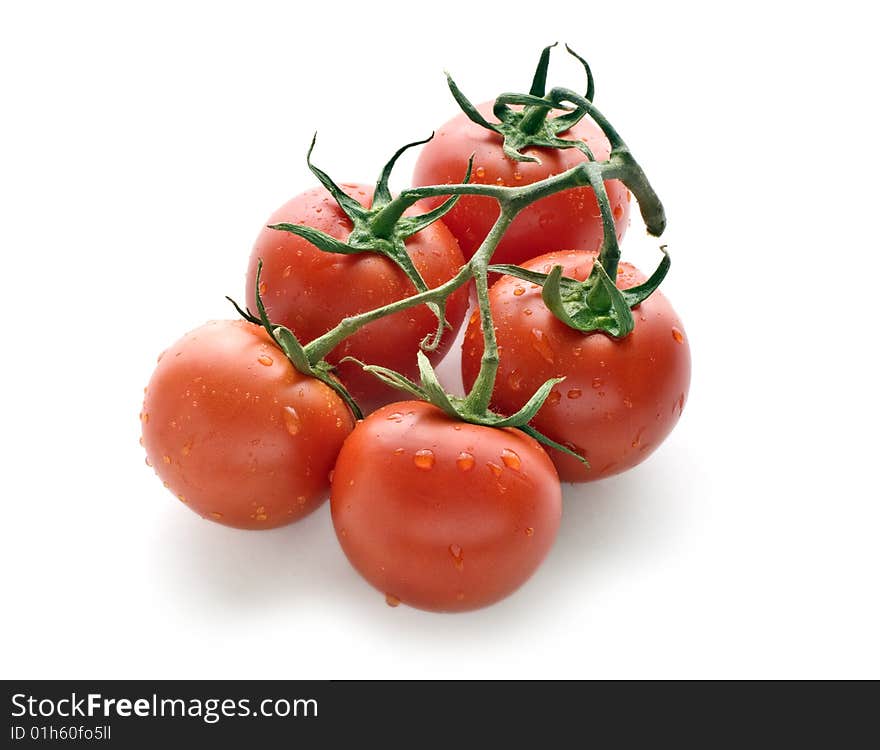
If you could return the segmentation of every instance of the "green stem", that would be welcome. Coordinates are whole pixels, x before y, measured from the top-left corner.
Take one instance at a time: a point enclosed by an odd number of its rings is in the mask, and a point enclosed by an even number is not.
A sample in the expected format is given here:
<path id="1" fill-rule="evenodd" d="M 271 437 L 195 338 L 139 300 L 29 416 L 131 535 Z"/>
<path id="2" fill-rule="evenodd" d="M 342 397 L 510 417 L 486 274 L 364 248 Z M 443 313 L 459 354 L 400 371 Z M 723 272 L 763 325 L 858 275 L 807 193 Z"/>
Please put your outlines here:
<path id="1" fill-rule="evenodd" d="M 467 281 L 472 275 L 470 264 L 465 264 L 455 276 L 439 286 L 366 312 L 344 318 L 336 327 L 307 344 L 304 348 L 310 362 L 315 364 L 326 357 L 331 351 L 345 339 L 353 334 L 366 324 L 397 312 L 426 303 L 436 302 L 448 296 Z"/>
<path id="2" fill-rule="evenodd" d="M 480 369 L 472 388 L 465 398 L 465 409 L 472 414 L 482 415 L 488 410 L 497 374 L 499 359 L 496 335 L 488 292 L 488 263 L 503 235 L 517 214 L 516 210 L 502 208 L 499 217 L 469 263 L 475 282 L 480 314 L 484 345 Z"/>
<path id="3" fill-rule="evenodd" d="M 539 131 L 546 120 L 547 115 L 551 111 L 551 107 L 544 107 L 533 105 L 525 108 L 523 112 L 523 116 L 519 124 L 519 129 L 526 134 L 533 135 Z"/>
<path id="4" fill-rule="evenodd" d="M 599 259 L 611 280 L 616 278 L 618 264 L 621 256 L 612 211 L 602 175 L 602 170 L 597 168 L 596 163 L 589 163 L 586 168 L 600 211 L 603 227 L 603 239 L 599 255 Z"/>

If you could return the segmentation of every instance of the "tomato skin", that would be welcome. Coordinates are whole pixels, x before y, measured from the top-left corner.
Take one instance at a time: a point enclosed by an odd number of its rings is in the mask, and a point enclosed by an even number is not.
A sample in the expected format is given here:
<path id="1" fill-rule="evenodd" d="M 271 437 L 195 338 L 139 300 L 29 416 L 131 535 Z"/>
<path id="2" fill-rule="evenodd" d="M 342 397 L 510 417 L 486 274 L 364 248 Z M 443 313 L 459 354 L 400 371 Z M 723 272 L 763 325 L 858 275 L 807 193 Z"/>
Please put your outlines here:
<path id="1" fill-rule="evenodd" d="M 244 321 L 213 321 L 185 335 L 161 355 L 146 391 L 142 415 L 142 440 L 148 460 L 168 488 L 200 516 L 241 529 L 266 529 L 288 524 L 308 514 L 325 500 L 329 486 L 328 476 L 344 440 L 354 427 L 354 418 L 340 397 L 327 385 L 294 369 L 263 328 Z"/>
<path id="2" fill-rule="evenodd" d="M 263 259 L 262 296 L 271 322 L 289 327 L 304 345 L 333 328 L 345 317 L 370 310 L 414 294 L 416 289 L 405 275 L 391 260 L 373 253 L 343 255 L 323 251 L 296 235 L 263 227 L 256 240 L 247 272 L 246 293 L 248 308 L 256 311 L 255 284 L 258 260 Z M 346 356 L 391 368 L 412 378 L 417 377 L 416 351 L 422 339 L 436 330 L 436 317 L 424 304 L 372 322 L 347 339 L 326 357 L 333 364 Z M 429 287 L 435 287 L 453 277 L 464 262 L 456 240 L 440 220 L 406 240 L 407 251 Z M 303 223 L 341 240 L 347 240 L 353 226 L 327 190 L 320 186 L 293 198 L 272 214 L 265 224 Z M 342 363 L 336 372 L 365 412 L 399 398 L 399 393 L 353 363 Z M 465 286 L 451 295 L 445 312 L 453 330 L 447 330 L 437 351 L 427 353 L 433 363 L 440 361 L 456 335 L 466 312 L 468 292 Z M 371 204 L 372 188 L 364 185 L 342 185 L 346 192 L 367 207 Z M 410 213 L 428 210 L 422 205 Z"/>
<path id="3" fill-rule="evenodd" d="M 417 401 L 389 404 L 359 423 L 344 445 L 333 473 L 330 509 L 337 535 L 348 560 L 370 583 L 393 600 L 430 611 L 461 611 L 486 606 L 508 595 L 525 582 L 543 560 L 555 540 L 561 516 L 561 490 L 554 466 L 538 443 L 518 430 L 483 427 L 454 421 L 435 406 Z"/>
<path id="4" fill-rule="evenodd" d="M 551 455 L 563 481 L 591 481 L 619 473 L 640 463 L 662 442 L 676 424 L 683 409 L 690 382 L 690 350 L 682 323 L 663 294 L 656 291 L 634 310 L 635 330 L 620 341 L 601 333 L 582 334 L 556 319 L 542 301 L 540 288 L 506 275 L 490 288 L 490 301 L 497 329 L 500 363 L 491 403 L 500 413 L 514 413 L 540 385 L 550 378 L 564 376 L 567 380 L 557 385 L 531 424 L 555 441 L 572 446 L 589 460 L 593 468 L 587 470 L 575 459 L 550 448 Z M 521 265 L 526 268 L 546 273 L 555 265 L 562 265 L 566 276 L 583 280 L 589 275 L 596 254 L 587 252 L 561 252 L 548 253 Z M 483 349 L 479 320 L 472 319 L 466 332 L 462 354 L 462 373 L 465 386 L 470 387 L 478 372 Z M 646 278 L 630 264 L 621 264 L 617 285 L 624 289 L 639 283 Z"/>
<path id="5" fill-rule="evenodd" d="M 465 174 L 469 157 L 474 154 L 474 167 L 471 182 L 515 186 L 527 185 L 567 170 L 586 160 L 586 156 L 577 149 L 526 148 L 523 154 L 538 157 L 541 163 L 512 161 L 503 154 L 501 136 L 470 121 L 463 113 L 443 125 L 432 140 L 423 147 L 414 171 L 414 186 L 459 183 Z M 591 187 L 560 192 L 542 199 L 521 212 L 504 235 L 493 256 L 493 262 L 518 264 L 534 256 L 535 246 L 548 251 L 564 249 L 599 250 L 603 236 L 599 208 Z M 458 240 L 466 259 L 472 256 L 498 216 L 498 204 L 493 198 L 464 195 L 443 220 Z M 607 159 L 611 147 L 598 126 L 586 117 L 560 136 L 570 140 L 584 139 L 598 160 Z M 629 221 L 629 192 L 619 180 L 610 180 L 605 183 L 614 218 L 618 239 L 622 238 Z M 498 122 L 492 113 L 492 103 L 486 102 L 477 108 L 489 122 Z M 442 199 L 434 198 L 431 205 L 438 205 Z"/>

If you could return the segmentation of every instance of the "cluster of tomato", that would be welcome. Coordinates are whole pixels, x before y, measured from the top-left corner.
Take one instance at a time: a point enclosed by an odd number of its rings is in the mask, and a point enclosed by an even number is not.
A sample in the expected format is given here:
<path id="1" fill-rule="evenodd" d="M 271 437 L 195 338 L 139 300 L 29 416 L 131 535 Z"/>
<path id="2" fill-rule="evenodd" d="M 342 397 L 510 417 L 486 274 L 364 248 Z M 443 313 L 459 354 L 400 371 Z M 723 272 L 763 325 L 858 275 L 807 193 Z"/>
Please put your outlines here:
<path id="1" fill-rule="evenodd" d="M 579 326 L 548 303 L 544 282 L 558 266 L 569 291 L 561 303 L 576 306 L 579 290 L 598 294 L 589 281 L 610 266 L 619 290 L 641 289 L 647 280 L 637 269 L 604 256 L 622 237 L 629 220 L 630 192 L 620 179 L 604 179 L 604 196 L 585 183 L 526 201 L 492 241 L 492 262 L 520 265 L 518 275 L 495 275 L 475 261 L 503 210 L 487 186 L 497 186 L 520 198 L 589 162 L 602 164 L 613 152 L 606 128 L 542 98 L 549 47 L 542 56 L 531 94 L 474 107 L 449 83 L 465 112 L 442 126 L 421 151 L 413 180 L 423 197 L 398 208 L 386 185 L 393 158 L 376 186 L 337 184 L 310 163 L 321 184 L 279 207 L 258 235 L 249 263 L 243 319 L 211 322 L 187 334 L 162 354 L 145 393 L 141 422 L 147 462 L 179 500 L 207 519 L 241 529 L 267 529 L 295 522 L 318 507 L 328 496 L 338 540 L 353 566 L 392 603 L 444 612 L 485 606 L 513 592 L 533 573 L 554 543 L 562 512 L 561 481 L 586 482 L 626 470 L 643 460 L 667 436 L 681 414 L 689 385 L 690 357 L 682 323 L 660 292 L 629 298 L 634 326 L 622 335 Z M 460 350 L 462 378 L 471 395 L 488 387 L 484 402 L 445 394 L 431 375 L 464 321 L 474 278 L 477 301 Z M 404 401 L 394 385 L 420 397 Z M 506 417 L 528 411 L 528 424 Z"/>

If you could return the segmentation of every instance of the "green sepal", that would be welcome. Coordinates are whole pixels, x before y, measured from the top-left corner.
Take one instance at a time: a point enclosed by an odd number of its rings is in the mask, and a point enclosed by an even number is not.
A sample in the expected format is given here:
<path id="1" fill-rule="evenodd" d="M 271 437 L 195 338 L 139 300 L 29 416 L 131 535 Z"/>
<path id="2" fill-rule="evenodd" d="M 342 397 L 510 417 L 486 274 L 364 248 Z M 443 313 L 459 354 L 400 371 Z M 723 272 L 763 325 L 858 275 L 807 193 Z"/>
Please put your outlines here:
<path id="1" fill-rule="evenodd" d="M 315 133 L 308 150 L 306 159 L 308 167 L 312 173 L 319 181 L 331 194 L 345 214 L 353 221 L 364 216 L 367 210 L 357 201 L 345 193 L 332 179 L 328 174 L 314 165 L 311 160 L 311 156 L 316 142 L 317 133 Z"/>
<path id="2" fill-rule="evenodd" d="M 277 223 L 279 224 L 268 225 L 267 228 L 290 233 L 302 237 L 322 251 L 341 254 L 354 254 L 364 251 L 353 247 L 325 233 L 306 225 L 286 223 Z"/>
<path id="3" fill-rule="evenodd" d="M 413 217 L 402 217 L 397 224 L 398 233 L 405 239 L 420 231 L 441 218 L 451 210 L 459 200 L 461 196 L 456 195 L 447 199 L 436 208 L 421 215 Z M 474 155 L 469 156 L 467 168 L 461 184 L 469 184 L 471 178 L 474 160 Z"/>
<path id="4" fill-rule="evenodd" d="M 583 282 L 562 275 L 562 266 L 554 266 L 549 274 L 542 273 L 507 264 L 489 265 L 488 271 L 515 277 L 542 287 L 542 300 L 555 316 L 571 328 L 585 333 L 601 331 L 617 338 L 625 337 L 635 328 L 635 322 L 631 310 L 650 296 L 660 285 L 672 265 L 665 245 L 660 248 L 664 257 L 649 279 L 637 286 L 623 290 L 619 289 L 599 261 L 595 261 L 589 277 Z"/>
<path id="5" fill-rule="evenodd" d="M 668 253 L 666 245 L 662 245 L 660 249 L 663 254 L 663 258 L 657 268 L 647 280 L 641 284 L 621 291 L 627 305 L 631 308 L 635 307 L 649 297 L 659 286 L 667 275 L 671 265 L 671 260 Z"/>
<path id="6" fill-rule="evenodd" d="M 467 410 L 465 399 L 448 394 L 443 388 L 428 358 L 420 350 L 417 355 L 421 381 L 421 386 L 394 370 L 376 365 L 368 365 L 352 357 L 346 357 L 341 362 L 354 362 L 389 386 L 396 388 L 418 399 L 432 404 L 454 419 L 473 424 L 500 429 L 509 428 L 519 429 L 545 445 L 555 448 L 580 460 L 589 468 L 589 463 L 581 456 L 544 435 L 529 424 L 546 400 L 555 385 L 565 378 L 554 378 L 546 381 L 517 413 L 511 416 L 505 416 L 489 411 L 478 415 Z"/>
<path id="7" fill-rule="evenodd" d="M 545 93 L 546 87 L 547 72 L 549 66 L 550 52 L 559 42 L 555 42 L 542 50 L 529 93 L 534 96 L 539 97 L 543 97 Z"/>
<path id="8" fill-rule="evenodd" d="M 566 446 L 559 443 L 546 436 L 530 425 L 526 425 L 519 428 L 524 432 L 540 443 L 544 445 L 555 449 L 581 461 L 585 468 L 590 469 L 590 464 L 586 458 L 572 450 Z"/>
<path id="9" fill-rule="evenodd" d="M 417 359 L 421 380 L 421 385 L 428 401 L 441 409 L 450 416 L 458 417 L 459 413 L 451 398 L 444 390 L 428 358 L 422 351 L 417 351 Z"/>
<path id="10" fill-rule="evenodd" d="M 385 384 L 397 389 L 405 392 L 421 400 L 428 400 L 427 394 L 421 387 L 405 376 L 393 370 L 377 365 L 369 365 L 353 357 L 348 356 L 339 361 L 341 363 L 352 362 L 361 367 L 364 371 L 374 375 L 378 379 Z"/>
<path id="11" fill-rule="evenodd" d="M 513 415 L 506 417 L 495 422 L 494 426 L 501 427 L 523 427 L 531 421 L 543 405 L 555 385 L 563 381 L 563 377 L 550 379 L 540 386 L 538 389 L 520 410 Z"/>
<path id="12" fill-rule="evenodd" d="M 263 261 L 259 258 L 257 268 L 255 286 L 255 297 L 259 315 L 255 315 L 248 310 L 244 310 L 230 297 L 226 297 L 233 305 L 241 317 L 251 323 L 263 327 L 274 343 L 284 354 L 296 370 L 302 374 L 316 378 L 327 385 L 338 394 L 351 411 L 357 421 L 363 418 L 363 413 L 355 400 L 344 386 L 332 375 L 333 367 L 323 359 L 312 364 L 305 349 L 291 330 L 283 326 L 275 326 L 270 322 L 260 291 Z"/>
<path id="13" fill-rule="evenodd" d="M 460 90 L 448 73 L 447 80 L 454 98 L 467 117 L 477 124 L 500 135 L 503 139 L 502 150 L 511 161 L 540 163 L 539 158 L 521 153 L 527 148 L 578 149 L 592 162 L 596 159 L 584 141 L 564 139 L 559 135 L 570 129 L 588 113 L 588 109 L 576 103 L 570 108 L 555 99 L 553 95 L 559 89 L 554 89 L 549 95 L 545 95 L 550 53 L 555 44 L 547 47 L 542 51 L 528 94 L 505 93 L 497 97 L 493 105 L 493 112 L 499 123 L 490 123 Z M 566 45 L 565 49 L 583 65 L 587 78 L 586 104 L 591 104 L 595 91 L 594 80 L 587 61 Z M 560 108 L 567 110 L 562 114 L 549 118 L 551 110 Z M 522 106 L 523 110 L 512 110 L 510 104 Z"/>
<path id="14" fill-rule="evenodd" d="M 385 206 L 392 198 L 388 185 L 391 173 L 397 161 L 402 154 L 410 148 L 428 143 L 434 136 L 433 131 L 428 138 L 406 144 L 398 149 L 384 166 L 375 186 L 373 200 L 374 203 L 378 203 Z"/>

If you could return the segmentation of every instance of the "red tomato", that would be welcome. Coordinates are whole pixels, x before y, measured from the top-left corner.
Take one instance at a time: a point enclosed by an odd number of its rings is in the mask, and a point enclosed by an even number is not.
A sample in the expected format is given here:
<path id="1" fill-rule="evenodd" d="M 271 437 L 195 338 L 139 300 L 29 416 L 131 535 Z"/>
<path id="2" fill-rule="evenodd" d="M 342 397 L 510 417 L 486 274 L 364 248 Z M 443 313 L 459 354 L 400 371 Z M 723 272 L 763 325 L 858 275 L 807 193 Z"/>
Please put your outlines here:
<path id="1" fill-rule="evenodd" d="M 336 326 L 344 317 L 370 310 L 414 294 L 416 289 L 403 272 L 391 260 L 373 253 L 346 255 L 324 252 L 297 235 L 264 227 L 258 236 L 250 259 L 246 291 L 248 308 L 256 311 L 254 286 L 258 260 L 263 259 L 261 294 L 271 322 L 289 327 L 304 345 Z M 416 353 L 421 339 L 436 330 L 436 316 L 424 305 L 374 321 L 343 342 L 326 359 L 333 364 L 346 356 L 397 370 L 411 378 L 417 376 Z M 406 249 L 429 288 L 438 286 L 456 274 L 464 261 L 455 239 L 440 220 L 406 240 Z M 266 223 L 303 223 L 343 241 L 348 239 L 353 225 L 323 186 L 298 195 L 276 211 Z M 338 375 L 365 412 L 399 398 L 399 393 L 351 362 L 338 367 Z M 427 356 L 436 364 L 446 352 L 464 318 L 468 300 L 466 287 L 450 296 L 445 313 L 454 330 L 446 332 L 439 348 Z M 373 188 L 362 185 L 342 185 L 347 194 L 369 207 Z"/>
<path id="2" fill-rule="evenodd" d="M 315 509 L 326 496 L 329 486 L 328 475 L 344 440 L 354 427 L 354 418 L 340 397 L 326 384 L 297 372 L 263 328 L 244 321 L 213 321 L 189 333 L 162 354 L 146 391 L 141 419 L 147 461 L 173 493 L 199 515 L 236 528 L 266 529 L 294 522 Z"/>
<path id="3" fill-rule="evenodd" d="M 473 122 L 462 113 L 442 126 L 422 150 L 414 171 L 413 182 L 418 186 L 461 182 L 469 157 L 474 154 L 472 182 L 513 186 L 527 185 L 567 170 L 586 160 L 586 156 L 577 149 L 526 148 L 523 153 L 538 158 L 541 163 L 512 161 L 503 154 L 501 136 Z M 592 189 L 588 187 L 564 191 L 538 201 L 521 212 L 504 235 L 493 257 L 495 263 L 519 263 L 534 256 L 534 249 L 539 246 L 547 251 L 561 249 L 598 250 L 604 237 L 599 208 Z M 466 258 L 470 259 L 500 213 L 495 199 L 465 195 L 442 220 L 456 237 Z M 585 141 L 598 161 L 609 156 L 610 145 L 598 126 L 586 117 L 570 129 L 559 135 L 564 139 Z M 618 239 L 622 238 L 629 219 L 629 192 L 621 182 L 611 179 L 605 183 L 616 226 Z M 497 122 L 490 103 L 484 103 L 477 108 L 488 121 Z M 435 197 L 430 205 L 438 205 L 442 199 Z"/>
<path id="4" fill-rule="evenodd" d="M 553 465 L 537 441 L 518 430 L 477 426 L 452 419 L 435 406 L 418 401 L 389 404 L 360 422 L 343 446 L 333 474 L 330 509 L 339 541 L 353 566 L 394 605 L 400 602 L 432 611 L 458 611 L 482 607 L 505 597 L 524 583 L 540 564 L 554 542 L 561 516 L 561 488 Z"/>
<path id="5" fill-rule="evenodd" d="M 588 470 L 576 459 L 551 449 L 551 454 L 563 481 L 589 481 L 621 472 L 641 462 L 661 443 L 677 422 L 685 404 L 690 380 L 690 351 L 682 323 L 662 293 L 655 292 L 633 311 L 636 329 L 620 341 L 602 333 L 583 334 L 558 321 L 544 304 L 539 287 L 506 275 L 490 288 L 490 301 L 497 329 L 500 363 L 491 405 L 501 413 L 514 414 L 543 382 L 554 377 L 567 378 L 555 388 L 532 422 L 540 432 L 583 455 L 593 466 Z M 596 256 L 586 252 L 554 252 L 523 263 L 523 267 L 545 273 L 560 264 L 566 276 L 583 281 L 589 274 Z M 468 326 L 462 353 L 462 375 L 468 388 L 476 378 L 483 350 L 479 321 L 475 316 Z M 617 286 L 626 289 L 645 280 L 643 275 L 629 264 L 621 264 Z"/>

